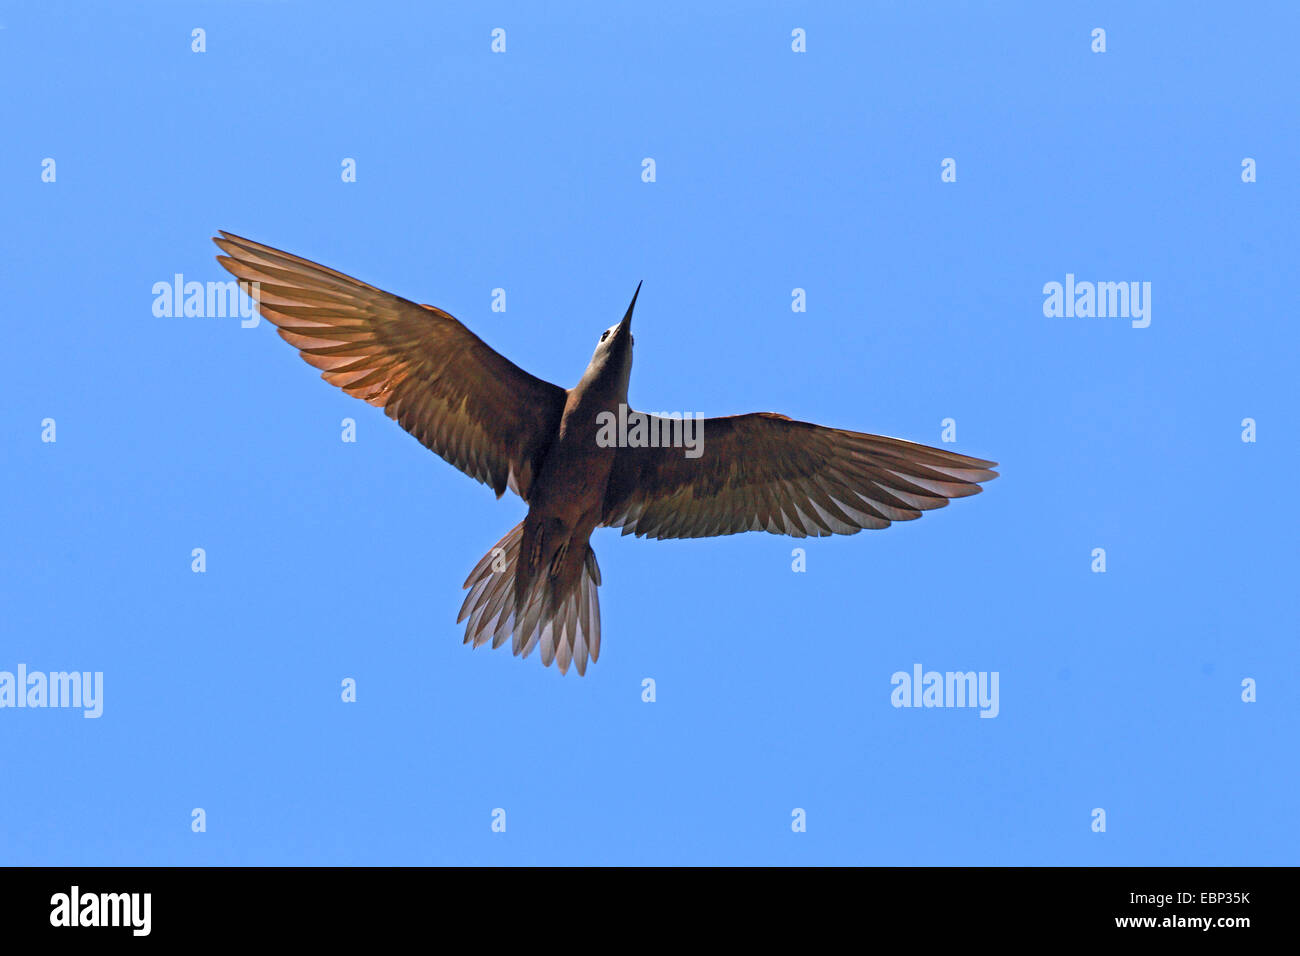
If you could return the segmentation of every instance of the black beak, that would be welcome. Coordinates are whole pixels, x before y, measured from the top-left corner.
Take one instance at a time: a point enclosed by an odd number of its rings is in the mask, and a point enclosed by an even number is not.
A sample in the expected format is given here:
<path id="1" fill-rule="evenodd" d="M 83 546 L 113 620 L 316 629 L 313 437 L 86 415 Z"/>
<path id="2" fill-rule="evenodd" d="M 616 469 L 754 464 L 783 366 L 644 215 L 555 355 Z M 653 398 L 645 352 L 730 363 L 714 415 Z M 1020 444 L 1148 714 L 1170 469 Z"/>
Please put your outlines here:
<path id="1" fill-rule="evenodd" d="M 642 282 L 639 282 L 625 315 L 618 327 L 617 332 L 620 336 L 625 333 L 630 333 L 631 320 Z"/>

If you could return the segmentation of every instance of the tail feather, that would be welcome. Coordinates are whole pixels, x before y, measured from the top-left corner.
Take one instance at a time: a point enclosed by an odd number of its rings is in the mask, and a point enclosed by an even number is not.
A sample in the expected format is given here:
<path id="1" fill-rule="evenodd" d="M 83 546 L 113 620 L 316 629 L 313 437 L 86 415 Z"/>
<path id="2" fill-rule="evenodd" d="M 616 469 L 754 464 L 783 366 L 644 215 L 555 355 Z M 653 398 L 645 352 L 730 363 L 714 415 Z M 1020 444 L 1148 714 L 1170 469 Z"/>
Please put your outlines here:
<path id="1" fill-rule="evenodd" d="M 517 582 L 524 525 L 520 524 L 505 535 L 473 568 L 463 586 L 469 590 L 456 621 L 468 620 L 464 642 L 477 647 L 490 641 L 496 649 L 510 636 L 514 655 L 526 657 L 539 647 L 544 667 L 556 662 L 562 674 L 575 664 L 579 674 L 585 674 L 588 661 L 597 661 L 600 649 L 600 615 L 597 589 L 602 579 L 593 550 L 584 541 L 585 555 L 575 557 L 576 575 L 530 575 L 531 580 Z"/>

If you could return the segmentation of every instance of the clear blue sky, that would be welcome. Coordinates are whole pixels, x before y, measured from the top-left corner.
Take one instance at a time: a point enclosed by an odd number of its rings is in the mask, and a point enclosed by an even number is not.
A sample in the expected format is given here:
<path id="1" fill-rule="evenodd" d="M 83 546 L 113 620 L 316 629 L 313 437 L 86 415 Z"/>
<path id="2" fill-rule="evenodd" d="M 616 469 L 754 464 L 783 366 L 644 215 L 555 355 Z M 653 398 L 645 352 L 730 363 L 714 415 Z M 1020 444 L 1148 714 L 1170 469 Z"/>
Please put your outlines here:
<path id="1" fill-rule="evenodd" d="M 9 4 L 0 12 L 5 393 L 0 422 L 0 669 L 103 671 L 105 713 L 0 709 L 0 862 L 32 864 L 550 863 L 1253 864 L 1297 862 L 1296 401 L 1297 97 L 1294 3 L 1187 10 L 1183 4 L 751 4 L 553 5 L 177 3 Z M 208 238 L 219 228 L 258 238 L 450 312 L 530 372 L 568 387 L 642 279 L 631 403 L 649 410 L 762 411 L 940 445 L 942 420 L 956 420 L 956 450 L 1002 462 L 985 494 L 886 531 L 802 542 L 762 534 L 652 543 L 598 531 L 604 652 L 585 678 L 461 643 L 461 583 L 477 559 L 525 513 L 433 456 L 382 414 L 323 383 L 265 323 L 153 316 L 154 282 L 224 280 Z M 917 665 L 1000 674 L 1000 713 L 891 707 L 891 674 Z M 1151 322 L 1044 316 L 1044 284 L 1077 280 L 1151 282 Z M 341 419 L 357 419 L 358 442 L 340 442 Z M 795 546 L 807 548 L 807 573 L 790 570 Z M 807 313 L 791 312 L 793 288 L 807 289 Z M 190 52 L 194 27 L 206 29 L 207 53 Z M 506 29 L 507 53 L 490 52 L 494 27 Z M 792 809 L 807 810 L 807 833 L 791 832 Z M 807 30 L 807 53 L 791 52 L 793 28 Z M 195 547 L 207 549 L 207 573 L 190 571 Z M 357 160 L 357 182 L 340 181 L 343 158 Z M 358 702 L 339 700 L 346 677 L 357 680 Z M 1256 160 L 1258 182 L 1242 183 L 1243 158 Z"/>

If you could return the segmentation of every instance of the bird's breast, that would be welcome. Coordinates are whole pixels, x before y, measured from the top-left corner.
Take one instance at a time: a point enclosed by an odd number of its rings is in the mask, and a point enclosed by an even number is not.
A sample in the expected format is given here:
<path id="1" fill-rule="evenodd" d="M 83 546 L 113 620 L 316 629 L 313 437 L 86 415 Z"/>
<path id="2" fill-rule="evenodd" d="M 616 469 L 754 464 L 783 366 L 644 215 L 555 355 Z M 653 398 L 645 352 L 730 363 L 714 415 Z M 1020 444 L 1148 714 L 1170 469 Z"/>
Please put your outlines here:
<path id="1" fill-rule="evenodd" d="M 608 480 L 617 450 L 617 444 L 608 440 L 607 413 L 617 416 L 617 410 L 606 409 L 592 403 L 575 402 L 566 407 L 557 439 L 549 449 L 530 499 L 531 506 L 571 524 L 578 524 L 601 510 Z"/>

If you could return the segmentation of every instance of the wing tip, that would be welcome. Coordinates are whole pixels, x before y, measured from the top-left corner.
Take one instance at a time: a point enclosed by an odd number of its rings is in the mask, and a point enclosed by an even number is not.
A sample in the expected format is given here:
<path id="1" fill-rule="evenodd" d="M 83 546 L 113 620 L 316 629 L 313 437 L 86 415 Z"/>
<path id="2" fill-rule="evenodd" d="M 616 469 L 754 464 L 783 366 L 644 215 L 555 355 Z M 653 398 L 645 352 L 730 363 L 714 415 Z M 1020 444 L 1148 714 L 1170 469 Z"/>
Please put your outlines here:
<path id="1" fill-rule="evenodd" d="M 218 229 L 218 234 L 210 237 L 212 242 L 227 252 L 231 251 L 229 245 L 242 240 L 239 237 L 225 230 Z"/>

